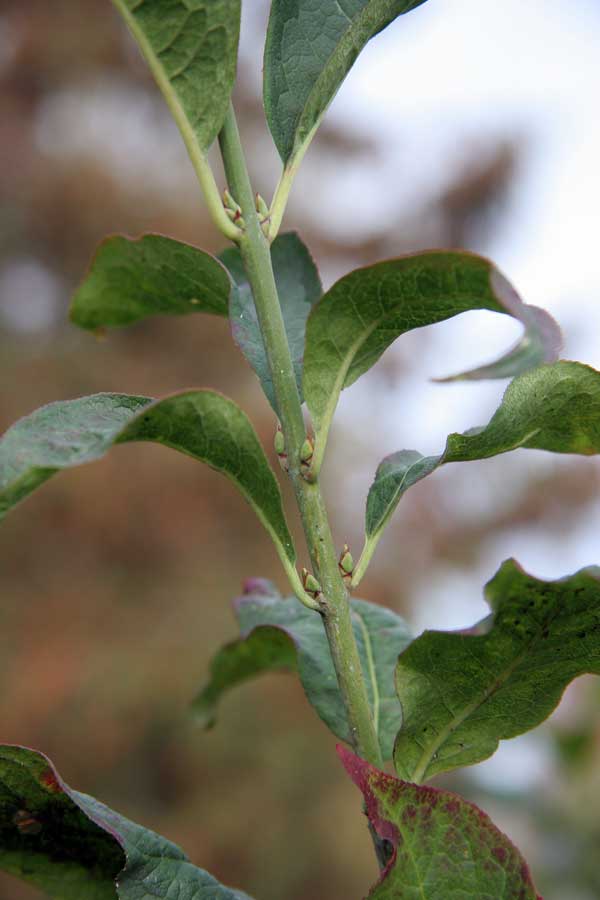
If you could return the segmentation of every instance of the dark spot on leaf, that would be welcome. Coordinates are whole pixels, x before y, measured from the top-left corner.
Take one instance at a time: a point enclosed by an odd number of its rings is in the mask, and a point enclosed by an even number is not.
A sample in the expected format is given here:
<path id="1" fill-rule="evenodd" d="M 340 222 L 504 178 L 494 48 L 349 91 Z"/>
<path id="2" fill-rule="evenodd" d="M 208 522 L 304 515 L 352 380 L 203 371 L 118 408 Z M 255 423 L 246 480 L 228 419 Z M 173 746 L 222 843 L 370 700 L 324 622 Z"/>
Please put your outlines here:
<path id="1" fill-rule="evenodd" d="M 393 857 L 394 853 L 394 847 L 390 840 L 384 839 L 381 846 L 382 848 L 383 862 L 387 865 Z"/>
<path id="2" fill-rule="evenodd" d="M 38 835 L 43 829 L 42 823 L 26 810 L 22 809 L 16 812 L 13 818 L 13 821 L 18 831 L 24 835 Z"/>
<path id="3" fill-rule="evenodd" d="M 40 781 L 49 793 L 61 793 L 61 787 L 55 774 L 49 767 L 40 775 Z"/>
<path id="4" fill-rule="evenodd" d="M 500 863 L 504 863 L 506 861 L 507 853 L 506 848 L 499 846 L 492 848 L 492 854 Z"/>

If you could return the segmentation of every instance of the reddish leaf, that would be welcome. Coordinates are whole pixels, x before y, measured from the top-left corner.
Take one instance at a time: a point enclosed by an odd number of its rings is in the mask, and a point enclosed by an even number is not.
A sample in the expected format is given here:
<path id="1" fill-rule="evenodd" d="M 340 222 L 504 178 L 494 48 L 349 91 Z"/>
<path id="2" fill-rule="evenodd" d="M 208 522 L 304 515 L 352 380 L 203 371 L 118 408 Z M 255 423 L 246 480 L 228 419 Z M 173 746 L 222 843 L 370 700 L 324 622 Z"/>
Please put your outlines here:
<path id="1" fill-rule="evenodd" d="M 340 745 L 338 752 L 348 773 L 363 794 L 369 819 L 377 834 L 391 846 L 391 857 L 379 881 L 367 896 L 379 900 L 504 900 L 542 900 L 535 890 L 527 865 L 519 852 L 503 833 L 496 828 L 487 815 L 475 806 L 452 793 L 434 788 L 414 785 L 381 772 Z"/>

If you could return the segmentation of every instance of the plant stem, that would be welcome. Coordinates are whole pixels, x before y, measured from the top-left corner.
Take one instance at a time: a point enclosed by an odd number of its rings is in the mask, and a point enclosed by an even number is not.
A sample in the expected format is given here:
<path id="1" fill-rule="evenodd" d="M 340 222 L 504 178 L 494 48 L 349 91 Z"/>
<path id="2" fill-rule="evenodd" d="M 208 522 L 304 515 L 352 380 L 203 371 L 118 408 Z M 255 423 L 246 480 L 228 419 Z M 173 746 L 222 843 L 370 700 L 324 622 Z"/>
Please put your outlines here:
<path id="1" fill-rule="evenodd" d="M 288 456 L 289 472 L 294 488 L 315 575 L 323 589 L 320 608 L 338 681 L 348 720 L 354 749 L 361 757 L 375 765 L 381 766 L 382 762 L 378 739 L 374 726 L 364 678 L 352 625 L 347 592 L 341 576 L 327 514 L 318 482 L 309 482 L 303 477 L 300 467 L 300 453 L 306 434 L 300 399 L 272 267 L 269 243 L 261 228 L 233 109 L 230 107 L 219 140 L 229 187 L 236 201 L 241 207 L 246 228 L 238 243 L 251 287 L 271 373 Z"/>
<path id="2" fill-rule="evenodd" d="M 272 243 L 278 233 L 280 228 L 294 180 L 300 166 L 320 123 L 319 118 L 301 145 L 288 160 L 285 164 L 270 207 L 270 220 L 268 234 L 269 239 Z"/>
<path id="3" fill-rule="evenodd" d="M 289 197 L 298 167 L 301 161 L 303 154 L 293 165 L 286 165 L 283 170 L 273 198 L 270 209 L 270 217 L 268 235 L 271 242 L 273 241 L 279 232 Z"/>

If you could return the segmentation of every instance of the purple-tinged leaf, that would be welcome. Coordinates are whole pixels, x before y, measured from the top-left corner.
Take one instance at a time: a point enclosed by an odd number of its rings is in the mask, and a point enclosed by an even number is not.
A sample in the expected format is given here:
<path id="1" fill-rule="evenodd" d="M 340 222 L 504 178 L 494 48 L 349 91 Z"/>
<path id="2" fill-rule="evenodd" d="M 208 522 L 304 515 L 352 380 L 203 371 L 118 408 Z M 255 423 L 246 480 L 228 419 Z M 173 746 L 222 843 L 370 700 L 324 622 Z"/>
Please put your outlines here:
<path id="1" fill-rule="evenodd" d="M 338 752 L 349 775 L 363 794 L 370 823 L 381 840 L 387 842 L 390 852 L 390 859 L 379 880 L 368 895 L 369 900 L 541 900 L 534 887 L 528 867 L 519 851 L 479 808 L 451 792 L 404 782 L 378 770 L 343 747 L 339 747 Z"/>

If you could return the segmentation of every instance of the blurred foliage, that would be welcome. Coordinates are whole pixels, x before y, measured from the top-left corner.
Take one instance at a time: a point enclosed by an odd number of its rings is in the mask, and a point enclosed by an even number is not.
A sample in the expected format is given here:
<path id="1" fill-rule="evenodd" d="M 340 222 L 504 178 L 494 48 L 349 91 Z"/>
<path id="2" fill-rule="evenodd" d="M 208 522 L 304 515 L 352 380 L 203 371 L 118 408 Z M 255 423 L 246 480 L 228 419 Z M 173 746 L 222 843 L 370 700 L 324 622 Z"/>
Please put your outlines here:
<path id="1" fill-rule="evenodd" d="M 187 712 L 216 646 L 235 635 L 229 604 L 247 575 L 269 577 L 285 588 L 274 552 L 231 486 L 214 473 L 161 447 L 124 446 L 99 463 L 56 479 L 5 521 L 0 542 L 0 716 L 2 741 L 30 745 L 52 757 L 68 782 L 181 844 L 197 864 L 264 900 L 358 897 L 365 893 L 376 871 L 355 795 L 333 752 L 332 742 L 291 677 L 268 677 L 227 697 L 217 729 L 200 733 Z M 221 245 L 206 218 L 182 146 L 146 71 L 106 0 L 63 0 L 3 0 L 0 14 L 0 350 L 4 388 L 0 396 L 0 429 L 47 401 L 108 390 L 157 395 L 189 386 L 211 385 L 236 399 L 249 412 L 266 447 L 271 445 L 274 421 L 250 370 L 228 338 L 227 324 L 211 317 L 149 321 L 100 343 L 67 324 L 67 303 L 99 240 L 111 232 L 159 231 L 214 251 Z M 420 487 L 402 511 L 365 583 L 365 595 L 408 615 L 415 583 L 441 565 L 469 569 L 489 536 L 543 520 L 547 528 L 563 529 L 591 502 L 600 477 L 592 462 L 544 472 L 498 510 L 476 511 L 456 525 L 453 504 L 435 480 Z M 583 681 L 572 690 L 566 716 L 543 732 L 556 746 L 555 764 L 543 795 L 479 796 L 469 776 L 448 780 L 518 830 L 533 822 L 533 837 L 522 842 L 549 900 L 590 900 L 600 894 L 596 854 L 600 835 L 592 797 L 599 797 L 600 732 L 587 724 L 598 695 Z M 456 244 L 485 252 L 518 178 L 521 143 L 509 135 L 500 144 L 472 146 L 466 135 L 464 173 L 381 234 L 355 232 L 350 245 L 330 238 L 322 217 L 291 204 L 290 219 L 329 274 L 404 251 Z M 262 121 L 256 74 L 243 58 L 237 103 L 260 191 L 270 196 L 276 157 Z M 326 165 L 342 172 L 349 161 L 377 164 L 377 146 L 327 124 L 306 161 L 308 179 Z M 329 475 L 339 538 L 359 542 L 363 511 L 354 510 L 355 523 L 341 534 L 344 487 L 362 464 L 372 435 L 350 437 L 338 430 L 338 465 Z M 0 875 L 0 900 L 36 899 L 40 893 Z M 384 391 L 397 382 L 409 360 L 397 355 L 381 363 Z M 400 528 L 405 539 L 400 587 L 396 546 Z M 267 3 L 256 0 L 251 15 L 264 20 Z"/>

